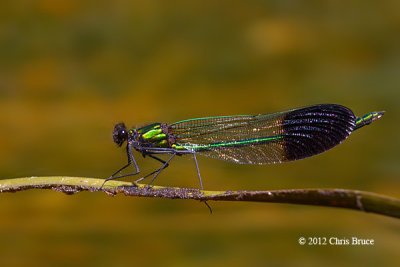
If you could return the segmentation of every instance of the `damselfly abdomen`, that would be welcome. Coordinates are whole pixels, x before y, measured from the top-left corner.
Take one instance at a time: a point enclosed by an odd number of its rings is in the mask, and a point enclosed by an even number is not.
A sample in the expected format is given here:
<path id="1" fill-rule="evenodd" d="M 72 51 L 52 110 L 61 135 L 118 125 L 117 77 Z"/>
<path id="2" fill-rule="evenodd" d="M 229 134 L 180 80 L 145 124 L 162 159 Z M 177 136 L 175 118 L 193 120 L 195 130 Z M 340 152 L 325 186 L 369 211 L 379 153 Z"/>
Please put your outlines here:
<path id="1" fill-rule="evenodd" d="M 209 117 L 185 120 L 171 124 L 161 123 L 155 123 L 136 129 L 127 129 L 124 123 L 120 123 L 115 126 L 113 133 L 113 141 L 120 146 L 127 140 L 126 152 L 129 162 L 105 181 L 138 174 L 139 169 L 132 152 L 134 148 L 144 156 L 148 156 L 163 163 L 162 167 L 136 181 L 140 181 L 153 174 L 150 185 L 161 171 L 166 168 L 174 156 L 190 154 L 194 157 L 201 188 L 203 188 L 197 161 L 196 154 L 241 164 L 269 164 L 280 163 L 297 160 L 316 155 L 330 149 L 344 141 L 353 131 L 366 125 L 378 119 L 383 115 L 384 111 L 370 113 L 362 117 L 357 118 L 350 109 L 340 105 L 332 104 L 321 104 L 307 107 L 294 109 L 270 114 Z M 128 175 L 117 176 L 120 172 L 133 163 L 136 171 Z M 156 154 L 170 154 L 169 159 L 165 161 L 157 157 Z"/>

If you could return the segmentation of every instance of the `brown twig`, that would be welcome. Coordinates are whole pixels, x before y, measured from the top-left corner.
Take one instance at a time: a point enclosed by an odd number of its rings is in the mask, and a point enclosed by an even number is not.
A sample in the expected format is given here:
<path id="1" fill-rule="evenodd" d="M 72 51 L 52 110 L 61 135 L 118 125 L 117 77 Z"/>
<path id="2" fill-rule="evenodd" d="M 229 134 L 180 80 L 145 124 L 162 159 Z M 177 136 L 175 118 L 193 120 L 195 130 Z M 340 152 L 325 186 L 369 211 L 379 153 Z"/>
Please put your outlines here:
<path id="1" fill-rule="evenodd" d="M 400 200 L 386 196 L 373 193 L 355 190 L 339 189 L 297 189 L 281 190 L 259 191 L 210 191 L 194 189 L 154 186 L 149 187 L 143 184 L 138 184 L 134 187 L 131 182 L 117 181 L 109 181 L 102 190 L 110 195 L 121 193 L 127 196 L 167 198 L 172 199 L 190 199 L 204 201 L 243 201 L 298 204 L 319 206 L 338 207 L 374 213 L 393 217 L 400 218 Z M 50 189 L 63 192 L 69 194 L 73 194 L 82 191 L 97 191 L 104 181 L 103 179 L 76 177 L 53 176 L 51 177 L 34 177 L 0 180 L 0 192 L 15 192 L 30 189 Z"/>

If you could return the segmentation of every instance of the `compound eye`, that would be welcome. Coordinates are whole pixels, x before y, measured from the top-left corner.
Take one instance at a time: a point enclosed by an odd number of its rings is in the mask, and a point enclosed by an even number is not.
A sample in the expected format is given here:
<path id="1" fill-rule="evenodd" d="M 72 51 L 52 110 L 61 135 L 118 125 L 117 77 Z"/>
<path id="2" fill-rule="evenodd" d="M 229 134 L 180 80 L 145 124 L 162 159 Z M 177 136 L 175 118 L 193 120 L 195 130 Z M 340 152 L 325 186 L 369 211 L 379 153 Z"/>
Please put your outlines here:
<path id="1" fill-rule="evenodd" d="M 113 139 L 115 143 L 119 146 L 120 146 L 127 140 L 128 136 L 126 127 L 124 123 L 120 123 L 116 125 L 115 125 L 113 133 Z"/>

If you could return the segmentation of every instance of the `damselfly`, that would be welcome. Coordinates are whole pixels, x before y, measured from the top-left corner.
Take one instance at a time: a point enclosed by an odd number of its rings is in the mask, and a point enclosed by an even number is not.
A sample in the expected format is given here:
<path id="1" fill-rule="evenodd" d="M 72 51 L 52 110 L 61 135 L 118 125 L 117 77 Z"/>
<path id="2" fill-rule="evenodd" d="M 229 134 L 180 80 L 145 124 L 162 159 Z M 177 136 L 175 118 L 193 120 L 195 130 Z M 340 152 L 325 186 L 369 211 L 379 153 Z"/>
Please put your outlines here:
<path id="1" fill-rule="evenodd" d="M 170 161 L 177 155 L 193 155 L 201 188 L 203 187 L 196 156 L 197 154 L 240 164 L 272 164 L 293 161 L 309 157 L 326 151 L 341 143 L 354 131 L 378 119 L 383 115 L 385 111 L 369 113 L 362 117 L 357 118 L 350 109 L 340 105 L 332 104 L 321 104 L 276 113 L 257 115 L 245 115 L 210 117 L 180 121 L 172 124 L 160 123 L 155 123 L 136 129 L 127 129 L 124 123 L 118 123 L 115 127 L 113 133 L 113 140 L 119 147 L 127 140 L 126 151 L 128 163 L 103 182 L 102 188 L 107 181 L 123 177 L 140 174 L 139 168 L 133 155 L 133 148 L 144 156 L 148 156 L 162 163 L 162 167 L 137 180 L 138 182 L 152 175 L 151 184 L 163 169 L 169 166 Z M 131 164 L 135 165 L 135 172 L 120 176 L 116 175 Z M 156 156 L 162 154 L 171 154 L 167 161 Z"/>

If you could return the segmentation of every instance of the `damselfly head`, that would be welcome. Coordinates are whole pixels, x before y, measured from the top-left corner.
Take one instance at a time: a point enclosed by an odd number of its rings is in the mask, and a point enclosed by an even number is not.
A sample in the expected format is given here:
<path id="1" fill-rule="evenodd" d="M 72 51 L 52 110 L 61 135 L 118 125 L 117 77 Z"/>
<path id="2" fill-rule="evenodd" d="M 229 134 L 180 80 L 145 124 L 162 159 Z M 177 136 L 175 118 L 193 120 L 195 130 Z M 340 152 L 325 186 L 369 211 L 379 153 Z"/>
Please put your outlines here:
<path id="1" fill-rule="evenodd" d="M 113 132 L 113 141 L 119 146 L 121 146 L 128 138 L 128 131 L 124 123 L 119 123 L 115 125 Z"/>

